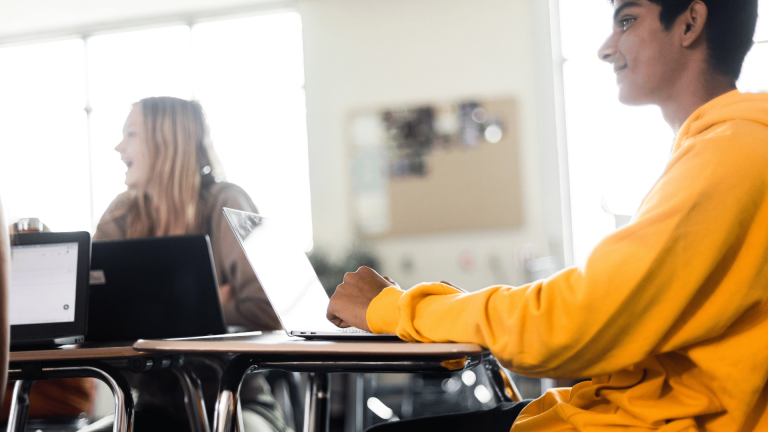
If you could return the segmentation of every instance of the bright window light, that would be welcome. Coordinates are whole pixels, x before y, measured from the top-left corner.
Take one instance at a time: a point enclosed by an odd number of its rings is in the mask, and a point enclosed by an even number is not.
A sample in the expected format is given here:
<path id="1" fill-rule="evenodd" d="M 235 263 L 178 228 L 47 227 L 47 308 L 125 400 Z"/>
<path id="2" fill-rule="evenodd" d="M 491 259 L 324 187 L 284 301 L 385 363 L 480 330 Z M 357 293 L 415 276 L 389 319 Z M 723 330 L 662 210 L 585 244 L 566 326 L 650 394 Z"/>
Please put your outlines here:
<path id="1" fill-rule="evenodd" d="M 613 214 L 633 215 L 644 197 L 664 170 L 675 137 L 656 107 L 627 107 L 618 102 L 616 80 L 611 66 L 598 59 L 597 51 L 611 31 L 612 7 L 606 2 L 584 2 L 576 0 L 560 0 L 563 53 L 566 59 L 563 69 L 573 236 L 574 260 L 576 264 L 583 264 L 590 252 L 600 240 L 615 229 L 615 218 L 604 210 L 606 205 Z"/>
<path id="2" fill-rule="evenodd" d="M 590 59 L 597 60 L 597 50 L 607 38 L 611 29 L 611 23 L 613 11 L 608 1 L 559 0 L 561 43 L 563 57 L 567 59 Z"/>
<path id="3" fill-rule="evenodd" d="M 768 2 L 764 0 L 760 0 L 758 3 L 758 19 L 756 31 L 754 39 L 759 42 L 764 41 L 768 41 Z"/>
<path id="4" fill-rule="evenodd" d="M 90 230 L 89 162 L 85 106 L 85 78 L 83 41 L 77 40 L 0 48 L 0 138 L 3 152 L 0 170 L 0 194 L 8 223 L 12 223 L 23 217 L 37 217 L 52 229 L 61 231 Z"/>
<path id="5" fill-rule="evenodd" d="M 750 92 L 757 92 L 768 91 L 768 77 L 765 72 L 768 71 L 768 43 L 760 43 L 754 45 L 746 58 L 742 69 L 742 73 L 738 82 L 738 86 L 741 91 Z"/>
<path id="6" fill-rule="evenodd" d="M 212 131 L 212 140 L 223 165 L 228 180 L 241 186 L 251 195 L 261 214 L 278 217 L 295 228 L 294 241 L 308 250 L 312 248 L 311 214 L 309 190 L 309 176 L 305 105 L 301 21 L 298 13 L 282 13 L 242 19 L 214 22 L 195 25 L 192 30 L 193 49 L 204 61 L 195 66 L 195 94 L 206 110 Z"/>
<path id="7" fill-rule="evenodd" d="M 125 189 L 124 174 L 126 169 L 114 147 L 121 141 L 123 124 L 134 102 L 149 96 L 172 96 L 201 101 L 211 126 L 213 143 L 223 163 L 227 180 L 242 186 L 251 196 L 262 214 L 276 216 L 295 227 L 293 240 L 309 250 L 312 246 L 301 20 L 298 13 L 276 13 L 247 18 L 212 21 L 190 27 L 183 25 L 99 35 L 89 38 L 0 49 L 0 125 L 0 138 L 5 153 L 0 178 L 0 193 L 9 222 L 24 217 L 39 217 L 54 230 L 93 230 L 109 203 Z"/>

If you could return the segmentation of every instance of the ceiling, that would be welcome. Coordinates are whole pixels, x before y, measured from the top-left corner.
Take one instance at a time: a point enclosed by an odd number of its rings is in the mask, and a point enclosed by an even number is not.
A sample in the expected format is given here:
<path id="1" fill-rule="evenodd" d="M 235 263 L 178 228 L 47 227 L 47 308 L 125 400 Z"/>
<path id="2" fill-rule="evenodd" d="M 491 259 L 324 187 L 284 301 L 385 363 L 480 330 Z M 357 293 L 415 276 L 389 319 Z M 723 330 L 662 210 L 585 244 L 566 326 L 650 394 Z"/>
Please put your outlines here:
<path id="1" fill-rule="evenodd" d="M 243 13 L 260 9 L 285 7 L 293 3 L 290 0 L 55 0 L 0 0 L 0 42 L 10 42 L 61 36 L 68 34 L 99 31 L 117 27 L 150 25 L 154 22 L 187 19 L 207 16 Z"/>

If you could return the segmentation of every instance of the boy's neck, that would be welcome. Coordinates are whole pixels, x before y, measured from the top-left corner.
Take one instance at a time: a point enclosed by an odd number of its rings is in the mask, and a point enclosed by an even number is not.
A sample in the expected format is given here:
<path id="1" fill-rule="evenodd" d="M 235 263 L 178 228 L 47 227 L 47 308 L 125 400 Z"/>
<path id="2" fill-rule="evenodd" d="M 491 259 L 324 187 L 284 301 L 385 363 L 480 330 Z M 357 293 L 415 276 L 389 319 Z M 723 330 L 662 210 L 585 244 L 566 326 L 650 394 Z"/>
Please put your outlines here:
<path id="1" fill-rule="evenodd" d="M 681 87 L 678 91 L 671 92 L 668 98 L 663 102 L 659 104 L 664 118 L 676 134 L 685 122 L 696 110 L 710 101 L 724 94 L 737 89 L 734 79 L 729 77 L 717 74 L 708 74 L 707 76 L 696 79 L 683 80 Z"/>

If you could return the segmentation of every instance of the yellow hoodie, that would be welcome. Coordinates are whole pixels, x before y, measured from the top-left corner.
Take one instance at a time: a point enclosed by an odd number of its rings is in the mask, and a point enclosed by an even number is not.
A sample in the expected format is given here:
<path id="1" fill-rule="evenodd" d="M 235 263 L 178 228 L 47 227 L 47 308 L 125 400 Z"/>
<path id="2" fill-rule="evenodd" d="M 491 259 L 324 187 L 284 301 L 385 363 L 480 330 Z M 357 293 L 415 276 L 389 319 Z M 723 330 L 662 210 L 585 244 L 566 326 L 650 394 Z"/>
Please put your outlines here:
<path id="1" fill-rule="evenodd" d="M 428 342 L 475 342 L 489 348 L 506 367 L 524 376 L 562 378 L 593 378 L 570 389 L 553 389 L 525 408 L 511 429 L 515 432 L 534 431 L 741 431 L 768 430 L 768 131 L 768 94 L 752 95 L 732 91 L 700 107 L 680 129 L 666 170 L 642 203 L 632 223 L 598 243 L 583 267 L 569 268 L 548 279 L 520 287 L 495 286 L 467 295 L 440 283 L 423 283 L 405 292 L 391 286 L 374 299 L 367 311 L 367 322 L 374 333 L 392 332 L 406 340 Z"/>

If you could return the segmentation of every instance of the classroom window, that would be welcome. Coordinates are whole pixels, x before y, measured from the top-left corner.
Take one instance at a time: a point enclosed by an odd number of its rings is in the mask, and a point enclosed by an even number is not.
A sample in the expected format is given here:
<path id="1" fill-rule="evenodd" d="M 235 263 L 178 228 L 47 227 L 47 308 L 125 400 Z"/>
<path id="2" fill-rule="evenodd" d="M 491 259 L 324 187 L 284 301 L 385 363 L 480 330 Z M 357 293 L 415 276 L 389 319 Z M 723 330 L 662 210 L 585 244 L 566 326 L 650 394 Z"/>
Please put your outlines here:
<path id="1" fill-rule="evenodd" d="M 583 264 L 594 246 L 604 237 L 616 229 L 616 219 L 613 214 L 632 215 L 665 168 L 674 141 L 674 133 L 664 121 L 657 107 L 627 107 L 618 102 L 618 92 L 612 68 L 598 59 L 597 51 L 611 32 L 613 8 L 608 2 L 586 2 L 578 0 L 559 0 L 559 8 L 564 100 L 573 240 L 574 264 Z M 768 23 L 768 19 L 759 20 L 755 38 L 756 44 L 746 59 L 742 76 L 738 83 L 741 91 L 768 91 L 768 76 L 764 72 L 768 66 L 768 42 Z M 760 2 L 761 16 L 768 16 L 768 2 Z"/>
<path id="2" fill-rule="evenodd" d="M 213 141 L 228 180 L 238 184 L 250 194 L 262 214 L 277 216 L 294 226 L 295 240 L 310 249 L 312 242 L 307 150 L 301 20 L 299 14 L 291 12 L 106 34 L 65 41 L 0 48 L 0 142 L 4 142 L 3 168 L 0 172 L 0 191 L 8 221 L 24 217 L 39 217 L 55 231 L 92 230 L 113 198 L 122 191 L 125 168 L 114 148 L 121 139 L 123 123 L 133 103 L 148 95 L 199 99 L 207 113 Z"/>
<path id="3" fill-rule="evenodd" d="M 38 217 L 48 225 L 66 230 L 87 230 L 91 227 L 89 186 L 90 182 L 86 115 L 85 111 L 84 48 L 82 39 L 0 49 L 0 147 L 2 151 L 0 171 L 0 195 L 9 223 L 23 217 Z"/>

